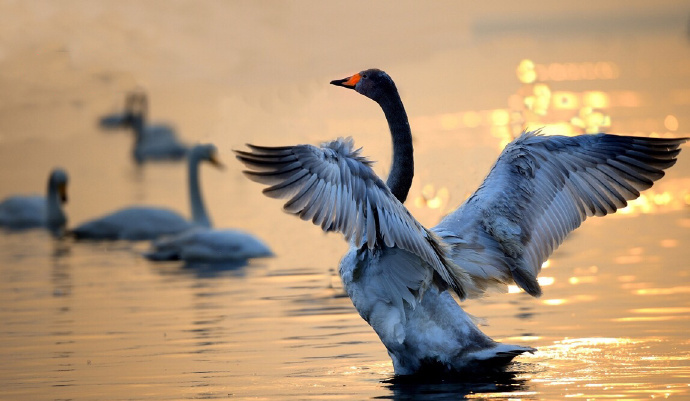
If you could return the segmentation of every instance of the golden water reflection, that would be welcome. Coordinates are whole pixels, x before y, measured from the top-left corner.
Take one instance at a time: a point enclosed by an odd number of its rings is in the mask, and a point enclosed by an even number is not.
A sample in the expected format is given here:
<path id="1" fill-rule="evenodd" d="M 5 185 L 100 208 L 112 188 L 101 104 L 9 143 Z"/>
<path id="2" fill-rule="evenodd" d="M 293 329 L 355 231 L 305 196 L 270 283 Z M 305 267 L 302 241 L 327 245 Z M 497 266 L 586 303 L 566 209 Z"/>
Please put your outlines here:
<path id="1" fill-rule="evenodd" d="M 0 175 L 2 196 L 30 190 L 53 164 L 64 164 L 73 178 L 74 192 L 67 211 L 74 224 L 131 203 L 163 205 L 185 212 L 187 199 L 179 195 L 184 169 L 173 165 L 132 166 L 128 157 L 133 138 L 102 132 L 94 125 L 100 115 L 121 106 L 122 94 L 141 84 L 151 93 L 153 119 L 174 123 L 188 142 L 215 142 L 224 153 L 247 142 L 270 145 L 311 143 L 351 134 L 384 177 L 391 148 L 385 121 L 374 103 L 327 85 L 328 81 L 366 67 L 384 67 L 397 81 L 410 115 L 419 167 L 407 205 L 418 219 L 431 226 L 475 190 L 502 148 L 524 129 L 545 127 L 544 133 L 571 135 L 601 130 L 618 134 L 667 137 L 689 136 L 690 62 L 686 38 L 678 36 L 688 22 L 680 1 L 592 6 L 581 2 L 510 3 L 502 27 L 520 19 L 525 25 L 486 39 L 479 28 L 500 15 L 496 4 L 448 2 L 437 7 L 399 3 L 362 2 L 346 9 L 327 2 L 295 3 L 205 2 L 186 7 L 184 2 L 5 2 L 0 17 L 0 97 Z M 410 387 L 385 384 L 393 371 L 387 352 L 344 294 L 335 269 L 347 245 L 335 235 L 326 235 L 297 219 L 289 219 L 230 163 L 224 173 L 203 176 L 208 205 L 218 226 L 245 228 L 268 241 L 278 256 L 228 271 L 198 270 L 175 263 L 151 264 L 139 257 L 140 247 L 127 244 L 52 243 L 49 236 L 36 233 L 0 234 L 0 322 L 0 360 L 0 398 L 21 400 L 86 398 L 221 399 L 460 399 L 658 398 L 690 395 L 690 343 L 687 338 L 690 279 L 687 272 L 690 192 L 688 148 L 686 144 L 678 162 L 656 186 L 613 217 L 588 219 L 542 267 L 543 298 L 533 299 L 516 288 L 462 304 L 494 339 L 538 348 L 538 353 L 518 358 L 508 380 L 494 377 L 479 387 Z M 563 29 L 552 29 L 551 20 L 563 22 Z M 367 9 L 352 19 L 347 12 Z"/>
<path id="2" fill-rule="evenodd" d="M 571 135 L 604 132 L 618 126 L 611 115 L 620 110 L 641 108 L 647 95 L 641 92 L 627 89 L 596 90 L 593 83 L 590 88 L 580 91 L 554 90 L 551 86 L 563 81 L 574 81 L 619 80 L 621 68 L 614 62 L 556 63 L 540 64 L 525 58 L 518 65 L 516 71 L 518 80 L 523 86 L 507 99 L 507 108 L 488 110 L 468 110 L 412 118 L 412 125 L 424 131 L 436 131 L 452 133 L 484 127 L 497 139 L 496 146 L 500 151 L 524 130 L 542 129 L 544 134 L 573 136 Z M 686 209 L 690 204 L 690 179 L 684 178 L 664 179 L 615 214 L 630 216 Z M 633 132 L 617 129 L 617 134 L 638 135 L 657 137 L 689 136 L 679 132 L 680 124 L 678 117 L 673 114 L 665 114 L 655 119 L 647 118 L 643 124 L 638 124 Z M 422 187 L 414 202 L 416 208 L 438 209 L 439 217 L 448 212 L 455 205 L 448 205 L 448 200 L 453 195 L 448 188 L 441 186 L 436 195 L 436 184 L 427 182 Z M 473 188 L 467 188 L 467 195 Z"/>
<path id="3" fill-rule="evenodd" d="M 540 348 L 539 352 L 531 358 L 546 360 L 545 364 L 550 365 L 547 369 L 546 378 L 532 378 L 532 382 L 549 387 L 562 387 L 563 398 L 604 399 L 635 399 L 641 396 L 667 398 L 674 395 L 687 394 L 689 384 L 687 382 L 687 355 L 683 356 L 667 354 L 645 355 L 649 350 L 663 352 L 660 347 L 664 345 L 665 339 L 634 339 L 623 337 L 596 337 L 592 338 L 575 338 L 558 341 L 552 346 Z M 550 364 L 548 360 L 561 361 L 569 361 L 568 365 L 569 371 L 556 364 Z M 678 372 L 670 378 L 658 381 L 668 369 Z M 615 377 L 615 380 L 608 380 L 607 377 Z M 645 365 L 640 365 L 640 361 L 645 361 Z M 626 376 L 633 380 L 625 381 Z"/>

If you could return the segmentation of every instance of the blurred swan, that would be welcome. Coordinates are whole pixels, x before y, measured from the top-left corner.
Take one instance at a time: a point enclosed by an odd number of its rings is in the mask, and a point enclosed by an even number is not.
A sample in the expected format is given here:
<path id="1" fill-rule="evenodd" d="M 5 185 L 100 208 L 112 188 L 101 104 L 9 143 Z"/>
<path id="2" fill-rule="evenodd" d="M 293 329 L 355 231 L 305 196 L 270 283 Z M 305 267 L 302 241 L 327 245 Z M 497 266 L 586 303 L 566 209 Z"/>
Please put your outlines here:
<path id="1" fill-rule="evenodd" d="M 133 157 L 139 163 L 156 160 L 180 160 L 184 158 L 188 150 L 187 146 L 179 141 L 174 129 L 167 125 L 158 124 L 154 125 L 147 124 L 148 106 L 148 99 L 146 94 L 140 90 L 131 92 L 127 95 L 124 112 L 105 116 L 100 121 L 100 125 L 105 128 L 128 127 L 132 128 L 135 134 L 135 145 L 133 151 Z"/>
<path id="2" fill-rule="evenodd" d="M 188 262 L 215 263 L 237 261 L 255 258 L 274 256 L 272 252 L 264 242 L 251 234 L 240 230 L 232 229 L 212 229 L 210 221 L 202 204 L 196 208 L 203 211 L 204 218 L 207 223 L 176 235 L 166 236 L 155 241 L 152 245 L 150 250 L 144 253 L 145 257 L 153 261 L 180 260 Z M 195 180 L 194 185 L 199 187 Z"/>
<path id="3" fill-rule="evenodd" d="M 199 186 L 199 164 L 203 161 L 207 161 L 217 167 L 222 167 L 216 156 L 217 152 L 216 147 L 211 144 L 194 146 L 188 155 L 188 187 L 193 220 L 189 221 L 174 211 L 164 208 L 149 207 L 141 206 L 122 209 L 100 218 L 86 222 L 71 231 L 76 238 L 118 240 L 150 240 L 166 235 L 173 235 L 197 227 L 210 227 L 211 223 L 205 208 Z"/>
<path id="4" fill-rule="evenodd" d="M 388 350 L 396 374 L 471 372 L 507 363 L 521 353 L 534 351 L 529 347 L 497 343 L 480 331 L 447 290 L 451 289 L 462 299 L 483 295 L 488 286 L 514 283 L 531 295 L 538 296 L 542 293 L 537 277 L 542 264 L 570 232 L 576 228 L 589 216 L 603 216 L 624 206 L 664 175 L 663 170 L 674 165 L 684 139 L 641 138 L 602 134 L 571 137 L 541 135 L 537 132 L 526 132 L 506 147 L 477 191 L 431 230 L 423 227 L 403 205 L 411 185 L 414 167 L 412 135 L 405 110 L 393 80 L 384 71 L 372 69 L 330 83 L 354 90 L 376 101 L 382 108 L 392 135 L 393 159 L 389 177 L 385 183 L 372 170 L 370 161 L 361 155 L 351 139 L 337 139 L 317 147 L 309 145 L 266 147 L 249 145 L 249 151 L 236 151 L 238 159 L 249 167 L 248 178 L 271 186 L 263 190 L 268 197 L 289 199 L 283 209 L 330 231 L 341 231 L 351 247 L 341 261 L 339 271 L 346 290 L 358 312 L 372 327 Z"/>
<path id="5" fill-rule="evenodd" d="M 152 245 L 152 249 L 144 254 L 146 258 L 157 261 L 168 260 L 182 260 L 188 262 L 217 263 L 222 262 L 239 261 L 248 259 L 273 256 L 272 251 L 263 241 L 248 233 L 239 230 L 229 229 L 206 229 L 201 228 L 191 230 L 175 236 L 159 239 Z"/>
<path id="6" fill-rule="evenodd" d="M 61 205 L 67 201 L 67 193 L 68 175 L 63 169 L 55 168 L 50 173 L 48 180 L 46 196 L 35 195 L 25 196 L 11 196 L 0 202 L 0 226 L 10 229 L 24 229 L 42 227 L 48 228 L 55 235 L 61 234 L 67 224 L 67 219 Z"/>

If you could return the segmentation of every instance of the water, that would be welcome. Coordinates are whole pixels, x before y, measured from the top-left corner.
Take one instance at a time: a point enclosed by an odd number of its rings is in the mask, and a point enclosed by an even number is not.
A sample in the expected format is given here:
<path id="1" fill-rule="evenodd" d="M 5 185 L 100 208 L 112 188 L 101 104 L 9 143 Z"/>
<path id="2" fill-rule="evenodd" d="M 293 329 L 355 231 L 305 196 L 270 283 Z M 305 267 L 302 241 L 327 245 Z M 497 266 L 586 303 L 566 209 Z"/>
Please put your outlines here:
<path id="1" fill-rule="evenodd" d="M 424 225 L 433 225 L 479 184 L 517 120 L 575 133 L 591 128 L 622 134 L 689 136 L 690 56 L 686 30 L 688 7 L 682 2 L 646 5 L 622 3 L 529 6 L 507 2 L 501 5 L 439 4 L 437 11 L 413 4 L 352 4 L 346 8 L 328 4 L 282 4 L 266 7 L 249 3 L 121 3 L 97 2 L 47 3 L 5 2 L 0 18 L 0 194 L 42 192 L 49 169 L 59 164 L 70 173 L 68 215 L 73 225 L 128 204 L 164 205 L 188 214 L 184 166 L 177 164 L 134 166 L 129 156 L 132 138 L 123 132 L 103 133 L 96 126 L 97 117 L 118 108 L 126 91 L 139 84 L 149 91 L 153 119 L 175 123 L 184 141 L 217 143 L 228 169 L 222 172 L 203 165 L 202 187 L 215 226 L 248 229 L 268 242 L 278 257 L 218 267 L 150 263 L 139 256 L 148 244 L 78 242 L 54 239 L 40 230 L 0 235 L 0 399 L 59 399 L 459 399 L 463 397 L 513 399 L 612 398 L 618 399 L 687 398 L 690 393 L 689 293 L 690 159 L 687 146 L 665 178 L 622 214 L 588 221 L 569 237 L 542 272 L 543 297 L 537 300 L 513 291 L 465 303 L 466 310 L 484 321 L 482 329 L 497 340 L 532 346 L 540 351 L 521 357 L 503 374 L 472 379 L 470 383 L 412 383 L 395 381 L 386 351 L 343 294 L 335 269 L 346 247 L 342 240 L 283 213 L 278 202 L 261 196 L 260 186 L 245 180 L 230 151 L 248 142 L 262 144 L 310 143 L 350 134 L 377 163 L 376 170 L 385 175 L 391 156 L 386 124 L 375 103 L 327 83 L 372 65 L 386 69 L 399 84 L 415 135 L 417 171 L 407 206 Z M 514 72 L 523 59 L 532 60 L 540 80 L 535 84 Z M 548 96 L 545 113 L 524 109 L 525 102 L 537 105 Z"/>

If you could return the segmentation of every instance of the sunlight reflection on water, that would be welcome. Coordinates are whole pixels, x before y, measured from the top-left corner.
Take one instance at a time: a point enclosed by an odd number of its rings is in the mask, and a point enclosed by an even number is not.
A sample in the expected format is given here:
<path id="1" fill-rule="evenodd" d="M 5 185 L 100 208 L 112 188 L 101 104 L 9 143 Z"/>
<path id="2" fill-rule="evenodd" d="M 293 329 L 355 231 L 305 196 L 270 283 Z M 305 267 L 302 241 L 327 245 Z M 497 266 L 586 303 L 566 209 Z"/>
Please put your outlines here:
<path id="1" fill-rule="evenodd" d="M 314 3 L 307 9 L 295 4 L 175 3 L 176 12 L 164 12 L 170 4 L 94 2 L 77 6 L 16 2 L 0 15 L 0 37 L 17 39 L 0 44 L 0 196 L 43 189 L 44 172 L 58 163 L 68 168 L 73 179 L 67 211 L 72 225 L 109 210 L 134 203 L 166 205 L 183 212 L 189 209 L 182 186 L 185 169 L 175 164 L 134 167 L 129 158 L 133 138 L 125 133 L 103 134 L 94 126 L 98 116 L 120 104 L 124 92 L 139 84 L 151 91 L 152 116 L 173 122 L 188 141 L 216 142 L 229 169 L 202 174 L 208 203 L 217 225 L 248 229 L 270 242 L 278 257 L 245 264 L 218 266 L 149 263 L 139 256 L 146 244 L 57 241 L 42 232 L 0 233 L 0 360 L 0 398 L 15 399 L 350 399 L 443 400 L 447 399 L 688 398 L 690 373 L 688 239 L 690 235 L 690 160 L 686 145 L 677 165 L 653 188 L 612 217 L 588 220 L 543 266 L 544 297 L 535 301 L 515 287 L 464 304 L 494 339 L 537 347 L 503 372 L 462 382 L 409 382 L 392 379 L 392 363 L 377 337 L 353 309 L 334 270 L 346 244 L 284 213 L 243 178 L 229 151 L 246 142 L 271 144 L 315 142 L 350 134 L 377 163 L 377 172 L 387 174 L 390 146 L 384 119 L 372 103 L 329 88 L 327 82 L 373 64 L 393 72 L 411 117 L 418 166 L 408 208 L 429 227 L 467 198 L 486 173 L 502 147 L 524 129 L 545 127 L 545 133 L 571 135 L 598 131 L 645 136 L 674 137 L 689 136 L 688 46 L 676 36 L 675 19 L 683 5 L 631 5 L 617 2 L 610 11 L 554 3 L 550 12 L 523 5 L 452 4 L 451 10 L 393 8 L 387 3 L 361 3 L 369 12 L 349 19 L 331 4 Z M 510 35 L 483 37 L 480 29 L 500 7 L 520 7 L 511 18 L 531 22 Z M 596 26 L 596 15 L 620 15 L 620 8 L 653 20 L 675 28 L 640 28 Z M 544 35 L 535 30 L 557 14 L 587 25 L 596 37 L 569 37 L 567 31 Z M 315 26 L 330 26 L 329 36 L 316 32 Z"/>

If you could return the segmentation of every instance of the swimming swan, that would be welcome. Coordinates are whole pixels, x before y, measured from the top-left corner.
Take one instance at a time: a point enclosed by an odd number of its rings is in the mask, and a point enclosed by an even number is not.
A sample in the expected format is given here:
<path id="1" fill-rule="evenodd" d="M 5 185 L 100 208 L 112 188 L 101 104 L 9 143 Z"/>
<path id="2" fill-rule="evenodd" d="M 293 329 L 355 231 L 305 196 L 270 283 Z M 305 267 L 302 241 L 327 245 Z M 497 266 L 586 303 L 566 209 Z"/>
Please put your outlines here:
<path id="1" fill-rule="evenodd" d="M 62 204 L 67 202 L 67 193 L 68 175 L 63 169 L 55 168 L 50 173 L 48 180 L 46 196 L 35 195 L 29 196 L 12 196 L 7 198 L 0 203 L 0 226 L 10 229 L 24 229 L 40 227 L 48 228 L 55 235 L 61 234 L 67 224 L 67 218 L 62 208 Z"/>
<path id="2" fill-rule="evenodd" d="M 135 142 L 133 150 L 133 157 L 138 164 L 151 160 L 182 160 L 188 152 L 188 146 L 180 142 L 174 129 L 168 125 L 154 124 L 147 124 L 148 106 L 148 99 L 146 94 L 140 90 L 131 92 L 127 95 L 124 112 L 106 116 L 100 120 L 100 125 L 105 128 L 126 127 L 132 128 L 135 134 Z"/>
<path id="3" fill-rule="evenodd" d="M 251 234 L 235 229 L 212 229 L 198 228 L 173 236 L 159 239 L 152 244 L 152 249 L 143 254 L 146 258 L 157 261 L 168 260 L 181 260 L 192 263 L 219 263 L 237 261 L 243 261 L 248 259 L 273 256 L 272 251 L 265 243 Z"/>
<path id="4" fill-rule="evenodd" d="M 166 235 L 177 234 L 195 227 L 211 227 L 211 222 L 204 205 L 199 185 L 199 164 L 203 161 L 207 161 L 217 167 L 222 167 L 216 156 L 217 151 L 214 145 L 196 145 L 190 152 L 188 158 L 188 184 L 192 216 L 193 220 L 189 221 L 176 212 L 165 208 L 147 207 L 141 206 L 122 209 L 100 218 L 89 221 L 73 229 L 72 233 L 76 238 L 118 240 L 150 240 Z"/>
<path id="5" fill-rule="evenodd" d="M 394 82 L 384 71 L 372 69 L 330 83 L 354 90 L 374 100 L 382 107 L 392 135 L 393 155 L 391 172 L 385 184 L 372 170 L 371 163 L 356 150 L 351 139 L 337 139 L 317 147 L 309 145 L 273 147 L 249 146 L 249 151 L 236 151 L 237 157 L 251 170 L 244 173 L 251 179 L 270 186 L 263 191 L 268 197 L 289 199 L 283 209 L 328 230 L 342 232 L 351 246 L 339 265 L 339 272 L 347 292 L 359 314 L 370 324 L 388 350 L 397 376 L 430 371 L 457 372 L 505 363 L 533 348 L 497 343 L 481 332 L 446 289 L 452 289 L 462 299 L 481 295 L 489 285 L 515 283 L 532 296 L 539 296 L 542 291 L 536 279 L 542 264 L 570 232 L 576 228 L 589 216 L 602 216 L 616 211 L 664 175 L 663 170 L 673 165 L 685 139 L 640 138 L 602 134 L 570 137 L 541 135 L 537 132 L 526 132 L 506 147 L 477 191 L 431 230 L 423 227 L 403 205 L 413 178 L 413 146 L 408 119 Z"/>

